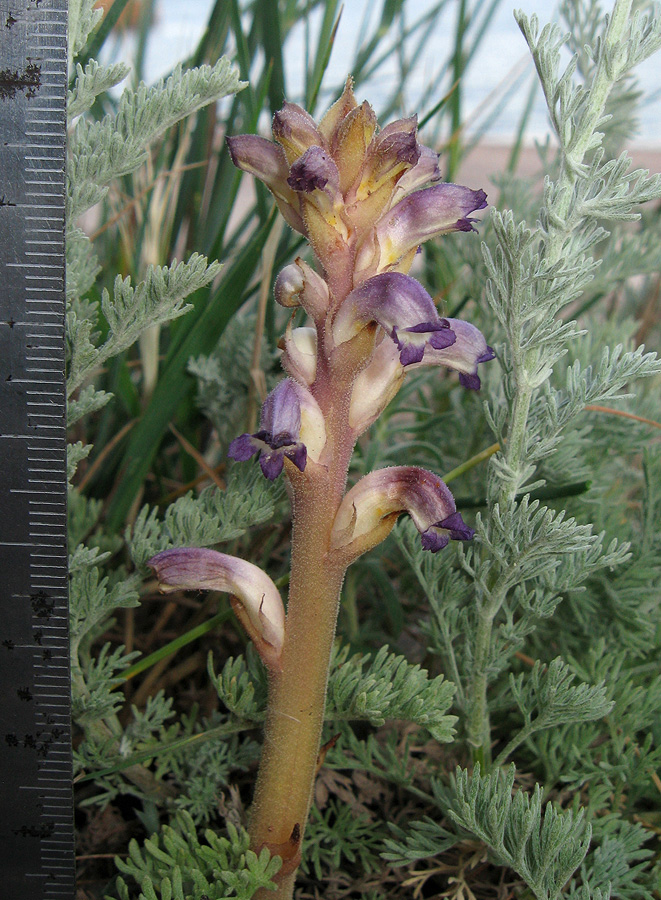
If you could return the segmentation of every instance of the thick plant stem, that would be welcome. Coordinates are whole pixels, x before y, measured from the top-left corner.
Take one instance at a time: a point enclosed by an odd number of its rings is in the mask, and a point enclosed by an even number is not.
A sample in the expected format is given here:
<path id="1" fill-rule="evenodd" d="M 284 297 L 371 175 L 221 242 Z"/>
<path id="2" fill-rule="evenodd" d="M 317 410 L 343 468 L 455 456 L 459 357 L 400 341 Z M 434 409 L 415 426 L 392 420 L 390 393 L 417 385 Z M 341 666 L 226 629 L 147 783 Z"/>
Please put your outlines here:
<path id="1" fill-rule="evenodd" d="M 349 77 L 343 93 L 316 127 L 305 112 L 289 103 L 274 117 L 273 135 L 279 147 L 247 134 L 228 139 L 233 161 L 240 169 L 254 173 L 271 189 L 288 224 L 306 236 L 316 258 L 317 272 L 300 258 L 282 270 L 275 282 L 276 301 L 286 308 L 302 307 L 315 328 L 289 325 L 283 342 L 283 365 L 289 377 L 265 399 L 258 431 L 237 437 L 228 450 L 233 459 L 246 460 L 257 454 L 265 477 L 275 479 L 285 467 L 293 509 L 290 591 L 286 617 L 274 584 L 269 596 L 271 617 L 263 610 L 266 594 L 246 592 L 245 622 L 269 670 L 269 690 L 263 750 L 250 821 L 251 848 L 258 852 L 265 848 L 283 860 L 275 894 L 262 890 L 257 897 L 291 898 L 318 765 L 330 662 L 342 583 L 348 565 L 388 536 L 399 514 L 410 513 L 426 550 L 438 552 L 451 540 L 470 540 L 475 532 L 462 520 L 449 489 L 439 477 L 416 466 L 395 466 L 365 475 L 345 494 L 349 464 L 357 438 L 373 423 L 400 388 L 408 364 L 448 365 L 466 376 L 466 385 L 478 386 L 477 366 L 495 355 L 478 329 L 468 323 L 450 331 L 423 286 L 407 274 L 418 245 L 440 233 L 465 230 L 468 214 L 487 205 L 484 191 L 436 183 L 439 172 L 433 153 L 418 144 L 415 119 L 402 120 L 380 131 L 371 106 L 357 103 Z M 219 570 L 224 582 L 239 564 L 204 553 L 204 564 Z M 157 564 L 185 567 L 190 558 L 156 556 Z M 454 349 L 448 358 L 434 355 L 451 344 Z"/>
<path id="2" fill-rule="evenodd" d="M 331 534 L 336 514 L 344 492 L 349 464 L 355 440 L 348 423 L 349 398 L 355 373 L 349 359 L 339 361 L 339 371 L 333 371 L 333 362 L 321 355 L 316 390 L 326 420 L 328 452 L 321 465 L 308 465 L 304 474 L 291 467 L 289 474 L 293 514 L 290 588 L 284 640 L 279 671 L 270 672 L 264 743 L 251 814 L 250 833 L 252 846 L 257 852 L 264 846 L 284 860 L 277 877 L 278 891 L 259 892 L 255 897 L 291 898 L 317 769 L 330 661 L 346 564 L 337 554 L 330 554 Z"/>
<path id="3" fill-rule="evenodd" d="M 277 879 L 279 886 L 277 893 L 263 891 L 263 897 L 291 898 L 296 867 L 300 860 L 300 846 L 308 815 L 319 750 L 330 658 L 336 623 L 340 590 L 344 575 L 344 566 L 329 559 L 327 552 L 335 511 L 334 504 L 329 504 L 329 485 L 326 477 L 307 478 L 303 489 L 294 485 L 294 520 L 292 544 L 292 566 L 285 640 L 281 660 L 281 671 L 271 675 L 264 747 L 252 811 L 250 830 L 252 846 L 256 851 L 265 846 L 283 858 L 283 866 Z"/>

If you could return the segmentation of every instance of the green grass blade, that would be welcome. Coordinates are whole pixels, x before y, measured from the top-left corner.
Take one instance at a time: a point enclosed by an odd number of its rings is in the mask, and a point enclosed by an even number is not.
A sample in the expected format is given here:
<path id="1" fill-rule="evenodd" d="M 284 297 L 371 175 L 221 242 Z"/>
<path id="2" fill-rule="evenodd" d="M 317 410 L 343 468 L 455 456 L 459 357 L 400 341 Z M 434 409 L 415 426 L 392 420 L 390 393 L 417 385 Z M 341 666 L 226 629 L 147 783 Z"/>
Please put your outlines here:
<path id="1" fill-rule="evenodd" d="M 338 0 L 328 0 L 325 6 L 316 52 L 314 56 L 314 64 L 309 73 L 306 87 L 305 108 L 313 114 L 315 109 L 321 84 L 330 58 L 342 12 L 337 15 Z"/>
<path id="2" fill-rule="evenodd" d="M 272 0 L 257 0 L 255 16 L 259 18 L 261 26 L 261 40 L 265 55 L 266 65 L 271 67 L 271 74 L 268 93 L 270 110 L 274 113 L 281 108 L 286 96 L 286 90 L 283 59 L 283 47 L 282 32 L 278 4 Z"/>
<path id="3" fill-rule="evenodd" d="M 226 0 L 216 0 L 201 38 L 195 51 L 187 65 L 194 66 L 199 66 L 205 63 L 214 63 L 225 50 L 229 28 L 229 6 Z"/>
<path id="4" fill-rule="evenodd" d="M 465 53 L 465 61 L 464 70 L 469 65 L 476 53 L 501 2 L 501 0 L 492 0 L 492 1 L 480 23 L 475 26 L 476 30 L 472 37 L 472 43 Z M 474 16 L 469 24 L 469 28 L 473 25 Z"/>

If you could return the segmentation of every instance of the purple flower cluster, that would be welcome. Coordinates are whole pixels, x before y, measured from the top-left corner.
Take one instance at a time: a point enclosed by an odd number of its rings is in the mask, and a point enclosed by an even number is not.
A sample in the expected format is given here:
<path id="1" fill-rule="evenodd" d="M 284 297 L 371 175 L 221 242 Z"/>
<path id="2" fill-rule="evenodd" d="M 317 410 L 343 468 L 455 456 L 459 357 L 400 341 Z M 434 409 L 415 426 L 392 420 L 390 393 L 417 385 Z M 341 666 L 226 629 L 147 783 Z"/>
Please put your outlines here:
<path id="1" fill-rule="evenodd" d="M 314 251 L 321 275 L 299 258 L 282 271 L 274 284 L 277 303 L 288 308 L 303 307 L 314 327 L 288 328 L 283 341 L 283 365 L 290 376 L 266 398 L 258 431 L 235 438 L 228 454 L 238 461 L 257 455 L 264 475 L 273 481 L 283 470 L 304 472 L 309 461 L 328 466 L 325 420 L 317 399 L 328 394 L 328 382 L 343 353 L 363 354 L 353 378 L 348 421 L 354 440 L 375 420 L 398 391 L 406 371 L 423 366 L 442 365 L 457 371 L 463 386 L 479 390 L 478 365 L 495 357 L 480 331 L 469 323 L 440 316 L 431 295 L 408 272 L 421 243 L 447 232 L 473 230 L 471 214 L 487 206 L 484 191 L 441 182 L 437 154 L 418 142 L 416 116 L 399 120 L 380 130 L 369 103 L 357 104 L 349 79 L 342 95 L 318 124 L 299 106 L 287 102 L 273 118 L 273 142 L 250 134 L 227 139 L 234 164 L 265 182 L 289 225 L 307 238 Z M 335 532 L 338 547 L 357 542 L 364 528 L 383 529 L 383 523 L 407 510 L 420 530 L 424 548 L 436 552 L 452 539 L 469 540 L 474 536 L 457 511 L 449 491 L 438 477 L 415 467 L 398 467 L 366 476 L 346 496 L 337 515 Z M 378 508 L 382 514 L 365 513 Z"/>

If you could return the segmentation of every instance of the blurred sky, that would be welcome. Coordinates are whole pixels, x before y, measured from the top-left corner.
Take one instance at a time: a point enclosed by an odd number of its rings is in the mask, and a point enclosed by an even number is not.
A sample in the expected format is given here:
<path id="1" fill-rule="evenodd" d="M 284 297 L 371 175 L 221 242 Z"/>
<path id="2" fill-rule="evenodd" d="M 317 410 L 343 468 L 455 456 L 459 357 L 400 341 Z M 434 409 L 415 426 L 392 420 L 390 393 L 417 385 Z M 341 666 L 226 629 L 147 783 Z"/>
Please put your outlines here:
<path id="1" fill-rule="evenodd" d="M 512 0 L 502 0 L 490 25 L 488 33 L 463 80 L 464 106 L 469 124 L 476 120 L 473 111 L 493 110 L 496 99 L 491 92 L 519 76 L 517 89 L 495 121 L 489 124 L 486 134 L 493 141 L 506 142 L 515 134 L 532 79 L 532 63 L 527 63 L 527 47 L 512 14 Z M 145 61 L 145 78 L 154 81 L 195 48 L 214 0 L 157 0 L 157 21 L 151 35 Z M 420 111 L 417 105 L 422 92 L 436 82 L 441 61 L 447 57 L 452 45 L 457 3 L 450 2 L 440 17 L 423 49 L 416 55 L 404 101 L 407 112 Z M 352 0 L 345 4 L 325 83 L 340 86 L 350 69 L 363 21 L 378 22 L 383 0 Z M 637 69 L 642 88 L 651 98 L 643 110 L 637 142 L 646 145 L 661 145 L 661 52 Z M 291 100 L 301 100 L 304 29 L 302 25 L 287 41 L 285 61 L 288 94 Z M 378 77 L 362 90 L 377 111 L 399 80 L 398 60 L 394 56 L 379 70 Z M 539 90 L 527 130 L 528 137 L 543 138 L 549 131 L 544 103 Z M 546 22 L 553 5 L 547 0 L 520 0 L 515 6 L 530 14 L 537 13 L 542 23 Z M 433 0 L 416 0 L 411 5 L 410 21 L 434 5 Z M 439 81 L 435 86 L 434 101 L 440 98 L 451 82 Z M 311 17 L 310 30 L 313 36 L 320 16 Z M 423 105 L 423 110 L 432 105 L 431 101 Z"/>

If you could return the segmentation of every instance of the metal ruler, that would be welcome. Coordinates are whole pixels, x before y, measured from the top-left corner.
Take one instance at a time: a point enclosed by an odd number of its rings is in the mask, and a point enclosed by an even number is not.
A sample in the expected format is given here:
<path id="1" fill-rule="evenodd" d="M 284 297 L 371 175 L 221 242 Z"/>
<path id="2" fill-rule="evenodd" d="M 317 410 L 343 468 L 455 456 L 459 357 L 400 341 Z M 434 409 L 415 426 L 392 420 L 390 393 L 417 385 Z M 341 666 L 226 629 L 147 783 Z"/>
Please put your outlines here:
<path id="1" fill-rule="evenodd" d="M 64 378 L 64 225 L 67 66 L 67 0 L 0 0 L 0 895 L 3 900 L 74 900 L 74 872 L 67 583 L 65 401 Z"/>

